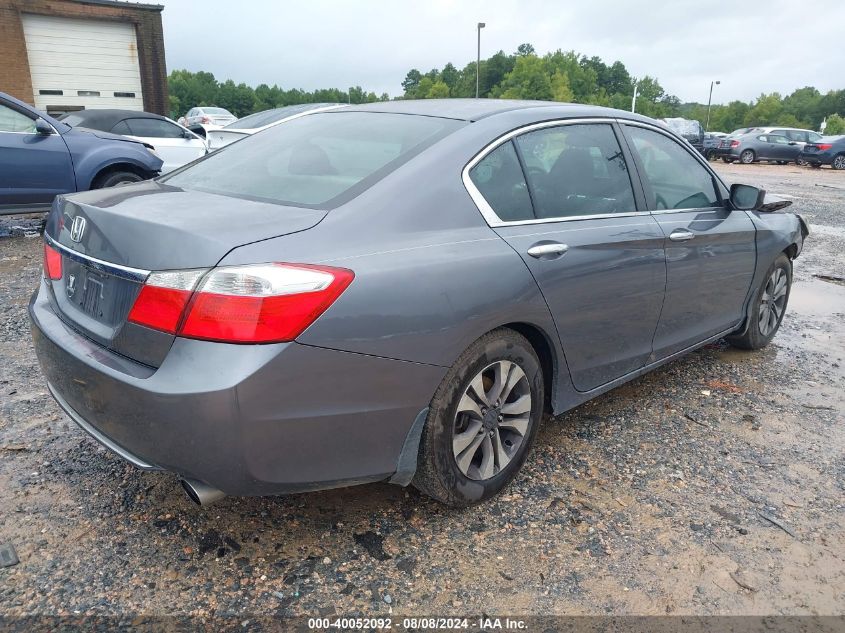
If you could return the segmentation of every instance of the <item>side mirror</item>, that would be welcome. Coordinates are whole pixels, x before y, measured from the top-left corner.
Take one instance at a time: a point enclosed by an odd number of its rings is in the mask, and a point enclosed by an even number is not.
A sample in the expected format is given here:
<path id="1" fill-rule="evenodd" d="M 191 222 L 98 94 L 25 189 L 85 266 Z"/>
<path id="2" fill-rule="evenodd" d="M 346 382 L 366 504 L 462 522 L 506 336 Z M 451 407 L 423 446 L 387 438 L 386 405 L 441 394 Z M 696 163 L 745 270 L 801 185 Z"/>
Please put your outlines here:
<path id="1" fill-rule="evenodd" d="M 739 210 L 754 210 L 758 209 L 763 205 L 766 193 L 764 190 L 749 185 L 739 184 L 733 184 L 730 189 L 730 201 L 733 208 Z"/>
<path id="2" fill-rule="evenodd" d="M 35 120 L 35 129 L 37 134 L 46 136 L 54 134 L 54 130 L 52 126 L 46 121 L 40 117 Z"/>

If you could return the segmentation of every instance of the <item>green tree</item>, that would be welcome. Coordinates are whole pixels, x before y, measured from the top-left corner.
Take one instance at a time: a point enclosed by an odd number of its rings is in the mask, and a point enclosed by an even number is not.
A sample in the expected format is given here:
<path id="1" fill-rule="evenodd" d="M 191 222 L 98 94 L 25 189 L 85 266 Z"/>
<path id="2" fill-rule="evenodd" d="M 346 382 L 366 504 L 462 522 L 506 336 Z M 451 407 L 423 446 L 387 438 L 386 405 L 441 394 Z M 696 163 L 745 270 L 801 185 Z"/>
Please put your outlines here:
<path id="1" fill-rule="evenodd" d="M 420 81 L 416 89 L 415 94 L 413 98 L 423 99 L 428 97 L 430 91 L 434 84 L 433 80 L 429 76 L 424 76 Z"/>
<path id="2" fill-rule="evenodd" d="M 522 56 L 535 55 L 535 48 L 529 43 L 523 43 L 518 46 L 517 51 L 517 56 Z"/>
<path id="3" fill-rule="evenodd" d="M 403 86 L 404 93 L 407 98 L 414 98 L 419 84 L 422 78 L 422 75 L 418 69 L 411 69 L 407 74 L 401 85 Z"/>
<path id="4" fill-rule="evenodd" d="M 448 98 L 450 94 L 448 85 L 442 80 L 437 80 L 439 81 L 434 82 L 428 92 L 425 98 Z"/>
<path id="5" fill-rule="evenodd" d="M 826 118 L 827 124 L 825 131 L 825 135 L 838 135 L 845 134 L 845 118 L 835 113 Z"/>
<path id="6" fill-rule="evenodd" d="M 493 91 L 494 97 L 497 93 L 501 98 L 510 99 L 525 99 L 552 100 L 551 79 L 542 60 L 534 55 L 525 55 L 517 58 L 513 71 L 507 74 L 497 90 Z"/>
<path id="7" fill-rule="evenodd" d="M 573 92 L 570 87 L 568 76 L 563 72 L 557 69 L 552 76 L 550 81 L 551 85 L 552 100 L 562 102 L 572 102 L 574 98 Z"/>
<path id="8" fill-rule="evenodd" d="M 750 109 L 745 118 L 745 126 L 765 126 L 775 124 L 775 122 L 782 113 L 783 107 L 779 93 L 773 93 L 769 95 L 762 94 L 758 99 L 755 105 Z"/>

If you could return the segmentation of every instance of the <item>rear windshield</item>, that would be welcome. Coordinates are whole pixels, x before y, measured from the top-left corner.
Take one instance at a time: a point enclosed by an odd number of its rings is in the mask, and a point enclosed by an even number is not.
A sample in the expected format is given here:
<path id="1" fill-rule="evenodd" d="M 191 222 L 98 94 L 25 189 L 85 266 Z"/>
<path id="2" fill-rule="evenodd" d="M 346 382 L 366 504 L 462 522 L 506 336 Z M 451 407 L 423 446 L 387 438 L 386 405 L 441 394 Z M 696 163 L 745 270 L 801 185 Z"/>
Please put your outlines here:
<path id="1" fill-rule="evenodd" d="M 304 112 L 322 107 L 326 107 L 332 104 L 303 104 L 299 105 L 293 105 L 275 109 L 259 112 L 240 119 L 226 126 L 226 129 L 253 129 L 265 126 L 285 118 Z"/>
<path id="2" fill-rule="evenodd" d="M 71 127 L 75 127 L 85 120 L 84 118 L 76 114 L 68 114 L 58 119 L 71 126 Z"/>
<path id="3" fill-rule="evenodd" d="M 290 205 L 325 209 L 345 202 L 387 175 L 418 153 L 466 123 L 457 120 L 402 114 L 329 111 L 288 121 L 222 149 L 160 181 L 176 187 Z"/>

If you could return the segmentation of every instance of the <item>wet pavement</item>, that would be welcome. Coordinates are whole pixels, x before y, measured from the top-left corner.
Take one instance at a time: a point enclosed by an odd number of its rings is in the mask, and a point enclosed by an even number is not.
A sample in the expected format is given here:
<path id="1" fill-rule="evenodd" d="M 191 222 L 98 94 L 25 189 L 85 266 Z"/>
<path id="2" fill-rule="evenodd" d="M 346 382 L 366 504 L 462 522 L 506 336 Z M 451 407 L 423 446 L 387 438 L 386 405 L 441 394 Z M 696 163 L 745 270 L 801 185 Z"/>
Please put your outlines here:
<path id="1" fill-rule="evenodd" d="M 795 266 L 795 281 L 784 325 L 770 347 L 758 352 L 736 351 L 720 341 L 545 423 L 522 475 L 500 498 L 463 512 L 444 508 L 413 491 L 384 484 L 278 498 L 232 498 L 199 510 L 186 499 L 172 475 L 137 471 L 98 446 L 70 422 L 47 394 L 30 343 L 25 306 L 41 270 L 40 241 L 22 236 L 0 238 L 0 545 L 12 543 L 21 562 L 0 570 L 0 612 L 7 614 L 62 614 L 329 615 L 530 613 L 562 614 L 845 614 L 845 286 L 835 280 L 845 275 L 845 174 L 786 166 L 717 165 L 728 180 L 758 185 L 792 198 L 813 232 Z M 0 234 L 15 220 L 1 218 Z"/>

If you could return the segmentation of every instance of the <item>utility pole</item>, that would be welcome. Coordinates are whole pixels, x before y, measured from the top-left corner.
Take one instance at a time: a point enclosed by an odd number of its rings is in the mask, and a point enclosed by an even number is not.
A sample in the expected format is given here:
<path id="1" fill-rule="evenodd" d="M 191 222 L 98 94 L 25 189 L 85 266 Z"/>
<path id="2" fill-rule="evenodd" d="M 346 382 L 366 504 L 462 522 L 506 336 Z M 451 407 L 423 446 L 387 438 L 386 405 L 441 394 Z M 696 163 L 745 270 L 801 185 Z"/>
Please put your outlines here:
<path id="1" fill-rule="evenodd" d="M 638 93 L 638 85 L 639 84 L 635 83 L 631 105 L 631 112 L 635 114 L 635 111 L 636 101 Z"/>
<path id="2" fill-rule="evenodd" d="M 709 126 L 712 96 L 714 85 L 720 85 L 720 80 L 712 81 L 711 82 L 709 96 L 708 100 L 707 117 L 705 128 L 705 132 L 709 131 Z"/>
<path id="3" fill-rule="evenodd" d="M 476 90 L 475 99 L 479 98 L 480 72 L 480 33 L 481 29 L 486 27 L 486 24 L 480 21 L 477 25 L 477 55 L 476 78 Z"/>

